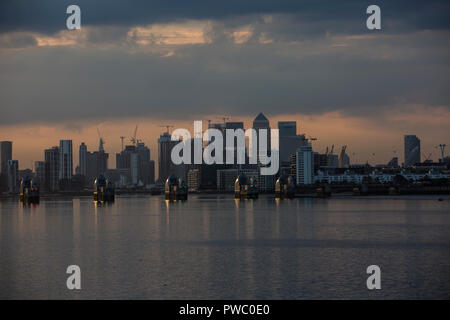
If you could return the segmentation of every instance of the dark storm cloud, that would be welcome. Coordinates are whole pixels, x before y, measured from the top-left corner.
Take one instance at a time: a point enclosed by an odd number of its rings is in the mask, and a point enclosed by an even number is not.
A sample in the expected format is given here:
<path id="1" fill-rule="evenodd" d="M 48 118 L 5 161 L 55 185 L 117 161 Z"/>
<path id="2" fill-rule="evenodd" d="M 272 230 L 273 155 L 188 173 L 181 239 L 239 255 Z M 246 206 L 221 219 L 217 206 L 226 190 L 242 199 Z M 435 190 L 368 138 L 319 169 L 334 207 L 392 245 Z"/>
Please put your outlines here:
<path id="1" fill-rule="evenodd" d="M 440 1 L 436 0 L 424 1 L 401 0 L 397 1 L 375 1 L 348 0 L 344 1 L 296 0 L 223 0 L 219 1 L 203 0 L 168 0 L 162 1 L 140 0 L 50 0 L 31 1 L 23 0 L 1 0 L 0 5 L 0 32 L 21 30 L 53 33 L 65 28 L 65 21 L 67 16 L 65 12 L 68 5 L 77 3 L 82 9 L 82 25 L 117 25 L 130 26 L 166 22 L 187 19 L 209 19 L 220 20 L 231 16 L 235 17 L 256 14 L 269 14 L 286 13 L 295 14 L 297 18 L 304 23 L 313 23 L 316 27 L 310 32 L 323 32 L 331 29 L 335 32 L 343 32 L 358 33 L 364 30 L 365 26 L 361 21 L 364 17 L 367 6 L 371 4 L 378 4 L 382 9 L 382 17 L 384 24 L 383 32 L 398 32 L 413 31 L 419 29 L 450 29 L 450 21 L 448 17 L 450 6 L 449 1 Z"/>
<path id="2" fill-rule="evenodd" d="M 330 47 L 327 39 L 318 42 L 312 41 L 299 46 L 286 43 L 237 45 L 223 42 L 180 48 L 173 57 L 163 58 L 160 54 L 145 52 L 130 53 L 123 47 L 100 52 L 91 48 L 33 48 L 17 53 L 4 53 L 0 60 L 0 92 L 2 106 L 0 125 L 37 121 L 48 122 L 89 119 L 145 116 L 167 118 L 201 117 L 208 114 L 228 114 L 233 116 L 255 114 L 261 111 L 269 114 L 282 113 L 314 114 L 338 110 L 346 114 L 376 117 L 382 108 L 395 105 L 424 104 L 431 106 L 449 106 L 450 98 L 448 88 L 450 69 L 446 53 L 449 49 L 440 36 L 423 34 L 408 37 L 360 40 L 362 45 L 345 50 Z M 390 56 L 386 57 L 384 46 L 388 46 Z"/>

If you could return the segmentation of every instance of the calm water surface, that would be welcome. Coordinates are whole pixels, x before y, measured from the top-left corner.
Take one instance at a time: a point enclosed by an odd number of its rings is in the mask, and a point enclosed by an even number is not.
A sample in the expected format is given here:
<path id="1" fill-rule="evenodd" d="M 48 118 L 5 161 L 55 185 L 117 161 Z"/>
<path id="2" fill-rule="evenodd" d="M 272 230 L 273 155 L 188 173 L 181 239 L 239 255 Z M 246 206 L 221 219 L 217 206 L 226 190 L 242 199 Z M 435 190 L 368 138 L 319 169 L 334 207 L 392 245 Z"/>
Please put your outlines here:
<path id="1" fill-rule="evenodd" d="M 42 199 L 40 205 L 23 207 L 17 200 L 0 200 L 0 298 L 41 299 L 117 299 L 290 299 L 395 298 L 420 299 L 439 298 L 450 299 L 450 197 L 445 196 L 443 201 L 437 201 L 438 196 L 422 197 L 371 197 L 363 198 L 345 197 L 325 199 L 299 199 L 279 201 L 264 196 L 257 200 L 235 201 L 232 196 L 192 195 L 187 202 L 166 203 L 160 196 L 119 196 L 113 205 L 97 206 L 89 197 Z M 380 265 L 382 274 L 382 290 L 370 291 L 366 289 L 366 267 L 373 264 Z M 82 291 L 71 291 L 66 288 L 66 267 L 73 264 L 80 265 L 82 277 Z"/>

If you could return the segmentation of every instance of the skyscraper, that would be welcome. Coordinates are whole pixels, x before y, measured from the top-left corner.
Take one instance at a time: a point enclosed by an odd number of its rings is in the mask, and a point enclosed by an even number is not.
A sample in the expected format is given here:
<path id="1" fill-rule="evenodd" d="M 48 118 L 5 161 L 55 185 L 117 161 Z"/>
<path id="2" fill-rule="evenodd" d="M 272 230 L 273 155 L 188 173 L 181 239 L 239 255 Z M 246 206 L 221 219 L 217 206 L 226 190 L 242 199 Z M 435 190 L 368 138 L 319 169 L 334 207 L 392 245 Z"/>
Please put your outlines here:
<path id="1" fill-rule="evenodd" d="M 279 121 L 278 123 L 279 135 L 280 137 L 284 136 L 288 137 L 292 136 L 296 136 L 297 132 L 296 123 L 296 121 Z"/>
<path id="2" fill-rule="evenodd" d="M 8 191 L 10 193 L 17 193 L 18 191 L 19 182 L 18 173 L 19 163 L 18 165 L 18 160 L 8 160 L 7 165 L 7 171 Z"/>
<path id="3" fill-rule="evenodd" d="M 8 174 L 7 169 L 8 165 L 8 161 L 12 159 L 12 142 L 8 141 L 3 141 L 1 142 L 0 143 L 0 192 L 2 191 L 6 191 L 8 186 L 8 182 L 7 175 Z"/>
<path id="4" fill-rule="evenodd" d="M 103 175 L 105 175 L 104 174 L 108 168 L 108 162 L 109 154 L 101 150 L 102 151 L 94 152 L 93 153 L 94 160 L 96 163 L 95 167 L 96 169 L 96 176 Z"/>
<path id="5" fill-rule="evenodd" d="M 233 148 L 227 148 L 227 144 L 232 142 L 227 142 L 226 130 L 224 133 L 224 151 L 223 158 L 225 163 L 226 159 L 226 152 L 232 152 L 234 155 L 233 159 L 234 163 L 233 167 L 237 168 L 239 167 L 237 163 L 238 161 L 238 151 L 237 146 L 238 146 L 237 142 L 238 138 L 234 138 L 233 144 Z M 229 129 L 234 130 L 242 129 L 244 132 L 244 123 L 242 122 L 226 122 L 225 127 L 225 129 Z M 245 149 L 241 151 L 244 153 L 244 158 L 245 156 Z"/>
<path id="6" fill-rule="evenodd" d="M 86 177 L 87 175 L 87 153 L 88 153 L 86 144 L 83 142 L 82 142 L 79 149 L 79 165 L 80 173 L 81 175 Z"/>
<path id="7" fill-rule="evenodd" d="M 172 141 L 171 136 L 168 132 L 164 132 L 158 140 L 158 158 L 159 172 L 158 179 L 160 183 L 165 181 L 171 172 L 174 166 L 171 159 L 171 153 L 172 149 L 179 141 Z"/>
<path id="8" fill-rule="evenodd" d="M 45 162 L 43 161 L 35 161 L 35 165 L 36 180 L 40 187 L 42 188 L 44 187 L 45 179 Z"/>
<path id="9" fill-rule="evenodd" d="M 261 143 L 260 134 L 259 130 L 262 129 L 266 129 L 267 131 L 267 141 L 266 145 L 267 149 L 267 155 L 270 156 L 270 151 L 271 147 L 270 140 L 271 137 L 270 132 L 270 125 L 269 120 L 262 114 L 264 113 L 259 113 L 259 115 L 254 119 L 253 123 L 253 127 L 256 131 L 258 144 L 257 147 L 257 155 L 258 159 L 262 158 L 259 155 L 259 154 Z"/>
<path id="10" fill-rule="evenodd" d="M 128 172 L 127 177 L 128 183 L 135 185 L 139 184 L 143 185 L 154 184 L 154 162 L 150 160 L 150 150 L 143 142 L 139 142 L 135 145 L 130 145 L 126 146 L 122 152 L 116 154 L 116 169 L 126 169 Z"/>
<path id="11" fill-rule="evenodd" d="M 79 153 L 79 162 L 80 174 L 85 177 L 84 179 L 86 187 L 92 187 L 94 180 L 100 175 L 104 175 L 108 167 L 108 162 L 109 154 L 104 152 L 103 143 L 104 143 L 102 139 L 100 139 L 99 151 L 89 152 L 84 142 L 80 144 Z"/>
<path id="12" fill-rule="evenodd" d="M 420 149 L 420 139 L 415 135 L 405 135 L 404 138 L 404 166 L 406 167 L 411 166 L 417 163 L 420 163 L 421 152 Z"/>
<path id="13" fill-rule="evenodd" d="M 296 154 L 296 171 L 297 184 L 313 184 L 314 168 L 314 157 L 311 145 L 307 145 L 300 147 Z"/>
<path id="14" fill-rule="evenodd" d="M 72 179 L 73 171 L 73 167 L 72 144 L 72 140 L 60 140 L 60 146 L 59 150 L 60 154 L 59 163 L 60 168 L 59 169 L 59 180 L 64 180 L 69 181 Z"/>
<path id="15" fill-rule="evenodd" d="M 45 181 L 44 185 L 46 191 L 53 192 L 59 190 L 59 171 L 60 167 L 59 163 L 60 157 L 59 151 L 59 147 L 56 146 L 52 148 L 45 150 Z"/>
<path id="16" fill-rule="evenodd" d="M 150 158 L 150 150 L 144 143 L 140 142 L 139 142 L 136 147 L 136 151 L 138 155 L 138 179 L 145 185 L 154 183 L 154 172 L 152 174 L 152 168 L 154 169 L 154 163 L 152 167 Z"/>
<path id="17" fill-rule="evenodd" d="M 7 171 L 8 161 L 13 159 L 12 158 L 12 142 L 10 141 L 1 141 L 0 144 L 0 173 L 2 173 L 6 175 Z"/>
<path id="18" fill-rule="evenodd" d="M 139 175 L 138 177 L 139 169 L 139 157 L 138 153 L 134 152 L 130 154 L 130 167 L 131 177 L 131 181 L 133 185 L 137 185 L 139 181 Z"/>
<path id="19" fill-rule="evenodd" d="M 290 155 L 295 154 L 298 148 L 306 144 L 306 140 L 304 135 L 297 135 L 296 121 L 278 121 L 279 137 L 279 148 L 280 162 L 281 166 L 289 166 L 290 162 Z"/>

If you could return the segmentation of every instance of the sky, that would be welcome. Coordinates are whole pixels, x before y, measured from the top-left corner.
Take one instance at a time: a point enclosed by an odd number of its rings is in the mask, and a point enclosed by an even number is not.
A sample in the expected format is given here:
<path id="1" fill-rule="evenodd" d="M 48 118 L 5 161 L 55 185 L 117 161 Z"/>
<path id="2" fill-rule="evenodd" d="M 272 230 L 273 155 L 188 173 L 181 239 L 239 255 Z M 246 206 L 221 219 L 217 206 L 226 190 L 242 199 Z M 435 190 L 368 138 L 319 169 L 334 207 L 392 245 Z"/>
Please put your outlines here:
<path id="1" fill-rule="evenodd" d="M 163 125 L 191 128 L 194 120 L 220 122 L 222 117 L 229 117 L 231 121 L 244 121 L 248 127 L 260 111 L 269 118 L 273 129 L 280 120 L 298 120 L 298 132 L 314 137 L 313 148 L 320 152 L 334 144 L 337 151 L 345 144 L 352 162 L 386 163 L 395 155 L 403 162 L 403 134 L 416 134 L 422 141 L 422 157 L 437 160 L 440 154 L 436 146 L 442 143 L 450 144 L 450 50 L 450 4 L 446 1 L 267 1 L 188 1 L 178 0 L 156 1 L 125 1 L 5 0 L 0 2 L 0 140 L 13 140 L 13 158 L 18 159 L 21 168 L 32 167 L 33 161 L 43 159 L 44 149 L 58 144 L 60 139 L 72 139 L 74 144 L 74 162 L 76 166 L 79 143 L 86 142 L 90 151 L 98 148 L 97 127 L 106 141 L 105 150 L 110 153 L 110 166 L 115 167 L 114 155 L 121 147 L 120 136 L 130 137 L 138 124 L 138 137 L 150 146 L 153 160 L 157 157 L 157 138 L 164 130 Z M 66 7 L 75 3 L 81 7 L 81 30 L 66 29 Z M 366 8 L 375 3 L 381 8 L 381 30 L 368 30 Z"/>

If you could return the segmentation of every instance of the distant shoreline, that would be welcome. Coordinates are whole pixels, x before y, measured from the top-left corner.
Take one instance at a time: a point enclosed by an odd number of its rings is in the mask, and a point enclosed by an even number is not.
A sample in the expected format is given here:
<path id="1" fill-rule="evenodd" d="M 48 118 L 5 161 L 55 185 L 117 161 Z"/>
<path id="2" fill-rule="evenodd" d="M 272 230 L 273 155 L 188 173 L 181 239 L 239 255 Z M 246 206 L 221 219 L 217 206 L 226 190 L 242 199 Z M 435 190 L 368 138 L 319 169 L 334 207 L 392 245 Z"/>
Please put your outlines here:
<path id="1" fill-rule="evenodd" d="M 350 192 L 340 192 L 338 193 L 332 193 L 330 196 L 324 197 L 319 196 L 313 193 L 296 194 L 294 198 L 319 198 L 323 199 L 340 197 L 351 198 L 356 198 L 354 199 L 369 197 L 378 197 L 391 198 L 402 197 L 425 196 L 434 196 L 439 199 L 443 197 L 448 198 L 450 194 L 433 194 L 427 193 L 419 194 L 421 193 L 409 194 L 397 194 L 393 195 L 387 194 L 373 194 L 355 195 Z M 65 193 L 49 193 L 41 194 L 40 199 L 52 198 L 69 198 L 88 197 L 92 197 L 92 192 L 69 192 Z M 149 191 L 147 192 L 124 192 L 116 193 L 117 196 L 124 195 L 137 195 L 160 196 L 164 195 L 164 193 L 158 194 L 153 194 Z M 188 194 L 195 195 L 233 195 L 233 192 L 192 192 Z M 0 194 L 0 200 L 7 199 L 19 199 L 19 194 Z M 269 195 L 275 196 L 275 193 L 261 193 L 260 195 Z"/>

